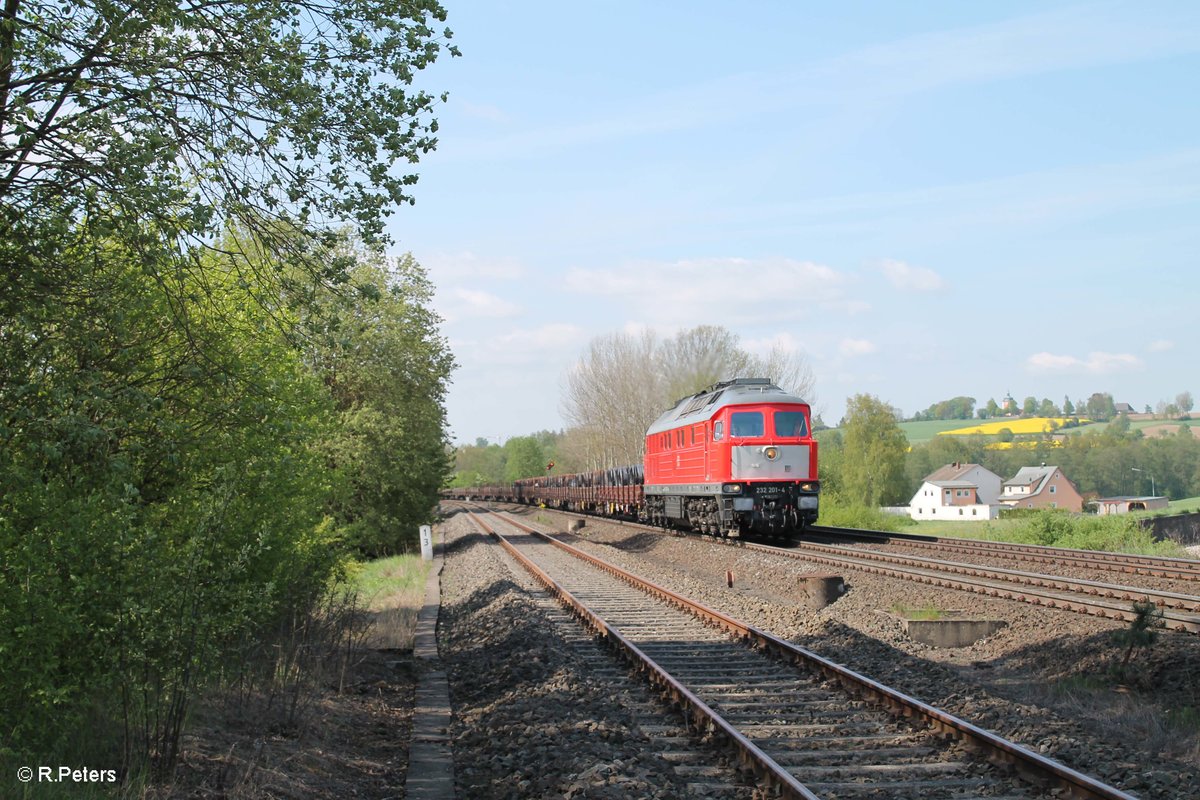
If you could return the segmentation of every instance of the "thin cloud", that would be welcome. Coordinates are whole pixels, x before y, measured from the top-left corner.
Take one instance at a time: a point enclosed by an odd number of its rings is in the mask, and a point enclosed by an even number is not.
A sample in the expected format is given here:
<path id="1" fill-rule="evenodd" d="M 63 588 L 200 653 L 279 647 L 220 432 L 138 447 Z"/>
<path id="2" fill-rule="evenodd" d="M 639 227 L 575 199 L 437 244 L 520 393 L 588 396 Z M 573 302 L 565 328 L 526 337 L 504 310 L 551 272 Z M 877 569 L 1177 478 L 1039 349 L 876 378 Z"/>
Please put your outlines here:
<path id="1" fill-rule="evenodd" d="M 509 115 L 497 106 L 485 103 L 481 104 L 472 103 L 464 101 L 459 101 L 456 105 L 462 112 L 466 116 L 471 118 L 480 119 L 496 122 L 506 122 L 510 120 Z"/>
<path id="2" fill-rule="evenodd" d="M 1108 374 L 1133 370 L 1142 367 L 1142 361 L 1132 354 L 1116 354 L 1101 352 L 1092 352 L 1084 359 L 1069 355 L 1061 355 L 1043 352 L 1029 356 L 1026 363 L 1030 371 L 1042 373 L 1049 372 L 1060 372 L 1098 374 Z"/>
<path id="3" fill-rule="evenodd" d="M 809 318 L 814 307 L 842 310 L 860 310 L 861 302 L 848 296 L 849 276 L 826 265 L 791 259 L 710 258 L 669 262 L 638 262 L 601 270 L 571 269 L 563 282 L 568 291 L 605 296 L 632 309 L 657 325 L 696 325 L 700 320 L 728 324 L 774 322 Z"/>
<path id="4" fill-rule="evenodd" d="M 525 267 L 514 259 L 501 257 L 482 257 L 470 251 L 455 253 L 435 253 L 420 260 L 436 283 L 481 279 L 504 281 L 514 281 L 525 277 L 528 271 Z"/>
<path id="5" fill-rule="evenodd" d="M 454 288 L 439 293 L 437 306 L 446 322 L 454 322 L 469 318 L 501 318 L 519 315 L 523 308 L 496 295 L 484 291 L 459 288 Z"/>
<path id="6" fill-rule="evenodd" d="M 1168 340 L 1156 340 L 1148 345 L 1148 352 L 1157 353 L 1169 351 L 1175 347 L 1175 342 Z"/>
<path id="7" fill-rule="evenodd" d="M 945 287 L 945 281 L 932 269 L 912 266 L 902 261 L 887 259 L 880 264 L 880 268 L 890 283 L 896 288 L 907 291 L 926 292 L 937 291 Z"/>
<path id="8" fill-rule="evenodd" d="M 815 62 L 790 71 L 736 73 L 639 97 L 623 107 L 610 109 L 591 118 L 560 121 L 531 120 L 530 126 L 504 137 L 489 136 L 457 140 L 453 157 L 540 157 L 548 150 L 591 147 L 604 142 L 711 126 L 718 123 L 708 109 L 711 97 L 738 97 L 742 117 L 773 113 L 790 108 L 836 107 L 870 107 L 906 96 L 958 86 L 1006 80 L 1017 77 L 1154 59 L 1200 50 L 1200 25 L 1151 5 L 1126 11 L 1119 7 L 1094 5 L 1048 11 L 980 25 L 912 35 Z"/>
<path id="9" fill-rule="evenodd" d="M 842 340 L 839 344 L 839 352 L 843 357 L 852 358 L 871 354 L 877 352 L 878 348 L 873 342 L 865 339 L 856 339 L 848 338 Z"/>
<path id="10" fill-rule="evenodd" d="M 483 348 L 492 363 L 512 365 L 541 364 L 551 361 L 565 360 L 577 352 L 587 337 L 586 332 L 576 325 L 565 323 L 551 323 L 531 329 L 516 329 L 490 339 Z"/>
<path id="11" fill-rule="evenodd" d="M 749 352 L 761 355 L 768 355 L 773 349 L 788 353 L 804 353 L 807 348 L 796 336 L 787 332 L 781 332 L 769 337 L 744 340 L 741 345 Z"/>

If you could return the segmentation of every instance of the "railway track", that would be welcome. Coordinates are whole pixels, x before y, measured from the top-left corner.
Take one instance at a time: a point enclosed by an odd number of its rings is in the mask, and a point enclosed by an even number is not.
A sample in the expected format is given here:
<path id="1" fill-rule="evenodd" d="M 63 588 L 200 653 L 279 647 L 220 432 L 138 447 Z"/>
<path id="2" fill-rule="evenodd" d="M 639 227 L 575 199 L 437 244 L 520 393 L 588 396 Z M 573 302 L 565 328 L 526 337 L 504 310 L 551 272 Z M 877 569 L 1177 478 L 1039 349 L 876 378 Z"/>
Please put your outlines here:
<path id="1" fill-rule="evenodd" d="M 1180 581 L 1200 582 L 1200 561 L 1188 559 L 1081 550 L 1035 545 L 948 538 L 910 534 L 814 526 L 809 529 L 810 534 L 828 537 L 835 541 L 856 541 L 868 544 L 893 545 L 920 551 L 955 553 L 971 556 L 1001 558 L 1010 562 L 1078 567 L 1084 569 L 1154 577 Z"/>
<path id="2" fill-rule="evenodd" d="M 510 518 L 489 516 L 509 530 L 471 516 L 594 630 L 623 650 L 649 679 L 686 710 L 690 728 L 702 735 L 714 735 L 732 744 L 741 764 L 782 796 L 804 798 L 832 797 L 1029 798 L 1069 795 L 1090 798 L 1129 798 L 1126 794 L 778 638 L 663 589 Z M 1033 781 L 1019 786 L 1013 772 Z"/>
<path id="3" fill-rule="evenodd" d="M 746 543 L 745 547 L 774 553 L 781 556 L 911 580 L 942 588 L 955 589 L 998 598 L 1014 600 L 1116 620 L 1131 621 L 1138 618 L 1133 603 L 1150 600 L 1161 610 L 1163 623 L 1170 630 L 1200 634 L 1200 597 L 1145 588 L 1058 577 L 1044 574 L 830 545 L 802 542 L 793 547 L 783 548 Z"/>
<path id="4" fill-rule="evenodd" d="M 690 736 L 684 720 L 672 719 L 663 713 L 661 703 L 651 696 L 647 687 L 630 684 L 628 668 L 613 659 L 611 651 L 599 645 L 591 631 L 580 625 L 577 617 L 550 592 L 537 592 L 543 586 L 516 559 L 511 559 L 510 566 L 516 575 L 524 577 L 533 600 L 576 660 L 591 678 L 603 682 L 602 692 L 631 711 L 637 720 L 637 729 L 654 746 L 656 755 L 668 762 L 691 796 L 753 800 L 755 787 L 723 763 L 724 759 L 711 742 L 701 742 Z"/>
<path id="5" fill-rule="evenodd" d="M 1062 577 L 1053 575 L 801 540 L 789 546 L 777 546 L 736 539 L 711 539 L 723 544 L 842 569 L 849 569 L 1002 599 L 1010 600 L 1125 622 L 1134 621 L 1139 616 L 1132 604 L 1141 601 L 1152 601 L 1161 612 L 1163 625 L 1170 630 L 1200 635 L 1200 596 L 1141 587 Z M 1163 568 L 1184 570 L 1191 562 L 1185 559 L 1165 559 L 1117 554 L 1045 548 L 1054 553 L 1078 554 L 1080 559 L 1113 566 L 1123 563 L 1165 561 Z M 992 546 L 978 548 L 977 552 L 987 552 L 993 557 L 1006 557 L 1008 550 L 1002 543 L 979 543 Z M 663 529 L 637 523 L 606 520 L 628 527 L 663 534 Z M 589 516 L 555 509 L 556 513 L 580 517 Z M 817 528 L 820 533 L 840 532 L 844 529 Z M 850 531 L 851 537 L 875 532 Z M 1030 546 L 1014 545 L 1018 552 L 1027 550 Z M 1062 563 L 1043 559 L 1042 563 Z"/>

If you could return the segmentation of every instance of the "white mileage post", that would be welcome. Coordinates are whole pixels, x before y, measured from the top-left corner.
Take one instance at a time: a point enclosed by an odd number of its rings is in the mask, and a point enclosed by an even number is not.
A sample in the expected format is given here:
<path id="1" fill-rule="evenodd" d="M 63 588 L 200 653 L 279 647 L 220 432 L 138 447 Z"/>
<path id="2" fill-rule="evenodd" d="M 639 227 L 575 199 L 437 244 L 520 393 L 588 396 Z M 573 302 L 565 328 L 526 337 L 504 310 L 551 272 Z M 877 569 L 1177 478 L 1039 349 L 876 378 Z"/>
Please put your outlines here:
<path id="1" fill-rule="evenodd" d="M 427 561 L 431 561 L 433 557 L 432 530 L 430 525 L 423 525 L 419 527 L 422 560 Z"/>

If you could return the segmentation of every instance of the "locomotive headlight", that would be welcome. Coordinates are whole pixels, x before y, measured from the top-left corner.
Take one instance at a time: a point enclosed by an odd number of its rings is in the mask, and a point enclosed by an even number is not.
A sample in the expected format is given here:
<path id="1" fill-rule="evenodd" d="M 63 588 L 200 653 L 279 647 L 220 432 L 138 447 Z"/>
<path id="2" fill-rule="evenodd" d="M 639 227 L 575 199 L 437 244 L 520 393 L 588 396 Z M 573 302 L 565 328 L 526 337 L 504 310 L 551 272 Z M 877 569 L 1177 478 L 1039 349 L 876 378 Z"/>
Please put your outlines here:
<path id="1" fill-rule="evenodd" d="M 763 452 L 768 461 L 772 461 L 776 460 L 779 454 L 778 448 L 773 446 L 769 446 L 764 448 Z"/>
<path id="2" fill-rule="evenodd" d="M 741 488 L 740 484 L 733 483 L 735 484 L 724 484 L 722 487 L 722 492 L 725 493 L 736 494 L 741 492 Z"/>
<path id="3" fill-rule="evenodd" d="M 801 490 L 808 492 L 813 490 L 813 485 L 810 483 L 805 483 L 800 486 Z"/>

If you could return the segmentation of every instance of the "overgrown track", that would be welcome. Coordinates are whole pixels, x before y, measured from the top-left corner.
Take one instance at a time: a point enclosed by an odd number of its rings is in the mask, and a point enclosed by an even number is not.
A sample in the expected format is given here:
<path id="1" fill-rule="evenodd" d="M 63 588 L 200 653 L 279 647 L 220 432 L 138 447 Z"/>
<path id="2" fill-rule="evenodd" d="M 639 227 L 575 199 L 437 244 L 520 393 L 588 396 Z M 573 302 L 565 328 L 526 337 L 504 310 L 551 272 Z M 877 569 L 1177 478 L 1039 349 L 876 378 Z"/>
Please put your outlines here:
<path id="1" fill-rule="evenodd" d="M 706 608 L 504 516 L 503 523 L 524 533 L 504 537 L 487 525 L 486 529 L 594 630 L 623 650 L 655 684 L 686 709 L 691 726 L 700 734 L 715 733 L 738 749 L 740 762 L 786 797 L 919 797 L 932 799 L 957 797 L 1028 798 L 1044 796 L 1036 786 L 1013 787 L 1012 769 L 1061 795 L 1094 798 L 1126 798 L 1130 796 L 767 633 Z M 980 750 L 993 764 L 967 754 L 967 750 Z M 966 747 L 946 745 L 946 738 L 955 739 Z"/>

